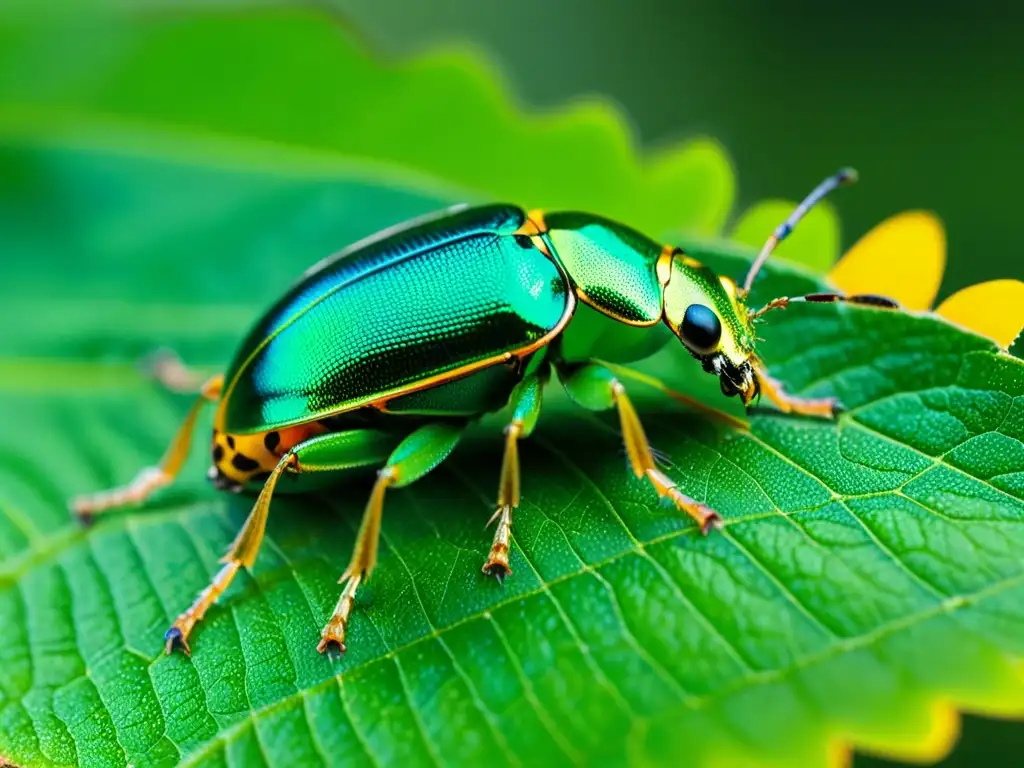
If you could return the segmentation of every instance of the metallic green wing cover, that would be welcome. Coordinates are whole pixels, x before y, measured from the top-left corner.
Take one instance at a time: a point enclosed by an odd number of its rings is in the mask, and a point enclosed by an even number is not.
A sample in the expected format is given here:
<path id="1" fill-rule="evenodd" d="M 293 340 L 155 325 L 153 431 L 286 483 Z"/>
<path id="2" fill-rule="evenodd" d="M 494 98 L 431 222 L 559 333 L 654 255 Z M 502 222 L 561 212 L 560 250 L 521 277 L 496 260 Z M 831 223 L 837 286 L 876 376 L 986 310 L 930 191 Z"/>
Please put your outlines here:
<path id="1" fill-rule="evenodd" d="M 511 236 L 526 220 L 522 209 L 495 204 L 487 207 L 455 209 L 360 242 L 311 269 L 254 327 L 238 351 L 226 377 L 224 428 L 235 432 L 252 432 L 305 421 L 348 410 L 426 385 L 426 380 L 485 364 L 490 360 L 537 344 L 563 323 L 574 304 L 559 268 L 526 239 Z"/>
<path id="2" fill-rule="evenodd" d="M 637 325 L 653 325 L 662 319 L 662 291 L 656 275 L 656 266 L 663 247 L 633 229 L 592 214 L 569 212 L 545 213 L 546 236 L 553 246 L 553 251 L 579 293 L 580 299 L 605 314 L 627 323 Z"/>

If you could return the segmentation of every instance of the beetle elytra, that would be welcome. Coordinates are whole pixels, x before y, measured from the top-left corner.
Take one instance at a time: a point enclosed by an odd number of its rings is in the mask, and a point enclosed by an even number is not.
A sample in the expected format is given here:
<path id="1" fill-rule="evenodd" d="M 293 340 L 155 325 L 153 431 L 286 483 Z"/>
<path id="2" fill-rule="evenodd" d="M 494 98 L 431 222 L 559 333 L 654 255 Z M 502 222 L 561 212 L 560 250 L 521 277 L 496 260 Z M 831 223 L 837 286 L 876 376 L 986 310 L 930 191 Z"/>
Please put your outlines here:
<path id="1" fill-rule="evenodd" d="M 670 245 L 662 245 L 625 226 L 591 214 L 526 212 L 512 205 L 459 207 L 391 229 L 354 245 L 314 266 L 254 324 L 224 375 L 207 381 L 159 465 L 144 470 L 127 486 L 73 500 L 72 507 L 83 518 L 143 500 L 176 477 L 187 455 L 196 421 L 205 403 L 216 403 L 209 478 L 222 490 L 260 489 L 251 512 L 211 582 L 165 632 L 165 648 L 189 650 L 188 639 L 195 626 L 241 568 L 254 565 L 265 530 L 271 499 L 283 476 L 302 482 L 360 468 L 379 466 L 338 603 L 322 631 L 317 649 L 345 648 L 346 627 L 358 589 L 375 567 L 385 494 L 420 479 L 450 454 L 468 423 L 489 412 L 510 408 L 494 521 L 497 527 L 483 571 L 500 579 L 510 574 L 509 549 L 513 513 L 520 501 L 518 441 L 531 435 L 540 413 L 544 386 L 554 371 L 573 400 L 588 410 L 617 409 L 630 468 L 707 533 L 721 521 L 713 509 L 683 494 L 669 476 L 658 467 L 638 417 L 612 365 L 646 358 L 675 337 L 720 383 L 724 395 L 739 396 L 746 406 L 760 393 L 784 412 L 831 418 L 835 401 L 792 397 L 769 374 L 755 350 L 754 319 L 796 301 L 847 301 L 894 306 L 881 297 L 823 294 L 777 299 L 755 312 L 744 303 L 759 268 L 805 213 L 828 192 L 854 178 L 846 169 L 823 181 L 765 243 L 742 288 Z"/>

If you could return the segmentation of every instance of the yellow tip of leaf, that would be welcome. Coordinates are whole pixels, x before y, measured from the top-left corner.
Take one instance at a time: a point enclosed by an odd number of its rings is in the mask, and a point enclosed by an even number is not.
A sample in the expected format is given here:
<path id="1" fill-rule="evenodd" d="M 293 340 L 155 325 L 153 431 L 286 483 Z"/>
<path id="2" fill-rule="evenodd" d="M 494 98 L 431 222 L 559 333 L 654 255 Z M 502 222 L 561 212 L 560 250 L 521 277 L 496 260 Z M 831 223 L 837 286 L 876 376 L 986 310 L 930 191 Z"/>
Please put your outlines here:
<path id="1" fill-rule="evenodd" d="M 911 211 L 898 214 L 887 219 L 868 232 L 849 250 L 830 272 L 829 281 L 847 294 L 871 293 L 889 296 L 910 310 L 925 310 L 930 308 L 937 294 L 945 266 L 946 242 L 944 229 L 940 220 L 932 214 L 924 211 Z"/>
<path id="2" fill-rule="evenodd" d="M 983 336 L 990 338 L 1005 349 L 1011 345 L 1024 327 L 1024 282 L 1010 279 L 1003 279 L 977 284 L 958 291 L 944 301 L 936 310 L 937 314 Z"/>

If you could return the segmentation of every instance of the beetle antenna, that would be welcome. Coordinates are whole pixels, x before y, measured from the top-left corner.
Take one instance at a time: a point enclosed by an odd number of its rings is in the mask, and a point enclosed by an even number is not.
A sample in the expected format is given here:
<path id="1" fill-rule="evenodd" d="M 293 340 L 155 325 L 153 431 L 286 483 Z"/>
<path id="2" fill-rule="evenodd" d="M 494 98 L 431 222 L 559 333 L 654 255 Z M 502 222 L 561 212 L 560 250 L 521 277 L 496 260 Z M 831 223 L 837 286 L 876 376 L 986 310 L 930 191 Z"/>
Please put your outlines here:
<path id="1" fill-rule="evenodd" d="M 846 167 L 840 170 L 820 183 L 794 210 L 786 220 L 778 226 L 772 235 L 768 238 L 747 274 L 742 290 L 744 295 L 749 293 L 754 279 L 763 265 L 777 246 L 789 236 L 799 221 L 823 198 L 832 191 L 840 186 L 851 184 L 857 180 L 857 173 L 854 169 Z"/>
<path id="2" fill-rule="evenodd" d="M 748 320 L 753 321 L 770 311 L 776 309 L 784 309 L 794 303 L 832 303 L 837 302 L 870 306 L 885 309 L 900 309 L 899 303 L 888 297 L 872 294 L 858 294 L 848 296 L 831 292 L 819 292 L 797 297 L 782 297 L 774 299 L 760 309 L 749 313 Z"/>

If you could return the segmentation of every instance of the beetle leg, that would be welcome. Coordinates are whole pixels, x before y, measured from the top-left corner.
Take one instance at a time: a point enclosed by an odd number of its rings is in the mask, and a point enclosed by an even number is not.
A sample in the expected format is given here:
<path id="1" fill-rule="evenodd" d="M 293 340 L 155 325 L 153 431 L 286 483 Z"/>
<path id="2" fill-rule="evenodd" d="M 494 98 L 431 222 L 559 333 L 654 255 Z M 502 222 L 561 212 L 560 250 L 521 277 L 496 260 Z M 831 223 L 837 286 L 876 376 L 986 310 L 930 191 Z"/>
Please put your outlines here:
<path id="1" fill-rule="evenodd" d="M 402 487 L 415 481 L 440 464 L 454 449 L 466 425 L 438 422 L 420 427 L 403 440 L 392 453 L 378 475 L 361 522 L 352 558 L 339 581 L 344 583 L 342 592 L 331 616 L 323 628 L 317 650 L 323 653 L 335 644 L 341 652 L 345 651 L 346 628 L 358 588 L 363 581 L 369 578 L 377 562 L 378 542 L 382 518 L 384 497 L 388 487 Z"/>
<path id="2" fill-rule="evenodd" d="M 518 384 L 510 399 L 513 406 L 513 418 L 505 431 L 506 439 L 497 500 L 497 509 L 490 519 L 488 525 L 497 520 L 497 526 L 488 558 L 482 569 L 485 574 L 495 576 L 500 582 L 511 573 L 509 561 L 512 513 L 520 504 L 520 473 L 518 453 L 518 440 L 529 436 L 536 424 L 541 408 L 543 386 L 548 370 L 546 365 L 542 374 L 531 375 Z"/>
<path id="3" fill-rule="evenodd" d="M 184 394 L 192 394 L 202 391 L 206 377 L 202 372 L 186 365 L 177 353 L 168 348 L 160 348 L 145 357 L 140 364 L 144 374 L 152 378 L 169 391 Z"/>
<path id="4" fill-rule="evenodd" d="M 177 647 L 181 647 L 186 655 L 190 655 L 188 638 L 192 630 L 222 593 L 226 590 L 241 567 L 251 568 L 255 562 L 265 531 L 270 501 L 279 478 L 284 470 L 297 464 L 297 459 L 294 453 L 287 453 L 275 467 L 266 481 L 249 515 L 227 554 L 221 560 L 223 566 L 207 587 L 200 592 L 190 607 L 177 617 L 165 634 L 165 651 L 169 654 Z"/>
<path id="5" fill-rule="evenodd" d="M 749 423 L 727 412 L 708 405 L 688 395 L 674 390 L 662 381 L 645 373 L 633 369 L 624 365 L 602 361 L 594 361 L 612 372 L 615 376 L 621 379 L 631 379 L 656 389 L 673 399 L 689 408 L 702 414 L 715 421 L 738 430 L 749 431 Z"/>
<path id="6" fill-rule="evenodd" d="M 223 384 L 223 376 L 219 375 L 208 380 L 202 387 L 198 396 L 158 466 L 143 468 L 129 484 L 93 494 L 76 497 L 69 503 L 72 510 L 83 523 L 90 523 L 95 515 L 119 507 L 143 502 L 152 492 L 172 482 L 178 474 L 188 455 L 196 422 L 205 403 L 217 401 Z"/>
<path id="7" fill-rule="evenodd" d="M 208 586 L 199 593 L 190 607 L 177 618 L 165 634 L 165 650 L 169 653 L 179 646 L 189 654 L 188 638 L 191 632 L 217 599 L 229 586 L 236 574 L 242 567 L 251 568 L 256 560 L 265 531 L 271 500 L 280 476 L 286 471 L 297 473 L 340 471 L 377 464 L 387 456 L 397 439 L 392 434 L 371 430 L 350 430 L 314 436 L 293 447 L 284 454 L 269 475 L 251 511 L 228 552 L 221 560 L 223 566 Z"/>
<path id="8" fill-rule="evenodd" d="M 660 497 L 670 497 L 678 510 L 686 512 L 697 522 L 702 533 L 708 533 L 711 528 L 720 525 L 720 516 L 714 510 L 682 493 L 671 479 L 657 467 L 652 450 L 636 412 L 628 398 L 624 387 L 606 367 L 593 363 L 559 372 L 566 390 L 577 403 L 588 409 L 598 411 L 617 408 L 627 455 L 633 473 L 639 478 L 647 478 Z"/>
<path id="9" fill-rule="evenodd" d="M 829 419 L 834 417 L 839 405 L 838 401 L 834 398 L 823 398 L 813 399 L 797 397 L 786 393 L 781 382 L 769 375 L 764 365 L 759 362 L 755 362 L 754 371 L 759 383 L 761 393 L 781 411 L 787 413 L 819 417 Z"/>

